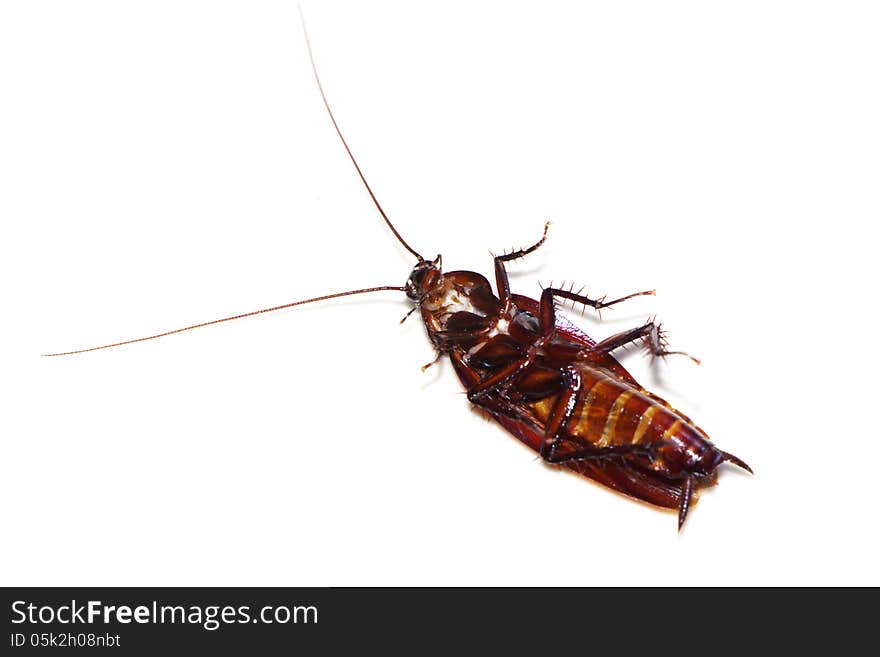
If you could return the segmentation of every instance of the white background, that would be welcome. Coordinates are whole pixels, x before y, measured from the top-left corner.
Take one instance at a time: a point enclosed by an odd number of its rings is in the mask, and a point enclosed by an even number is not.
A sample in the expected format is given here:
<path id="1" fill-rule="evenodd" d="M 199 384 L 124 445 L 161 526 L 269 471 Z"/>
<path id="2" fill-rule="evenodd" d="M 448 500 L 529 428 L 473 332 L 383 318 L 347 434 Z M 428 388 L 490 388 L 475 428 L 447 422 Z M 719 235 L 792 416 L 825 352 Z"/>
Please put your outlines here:
<path id="1" fill-rule="evenodd" d="M 754 478 L 726 466 L 678 535 L 674 517 L 542 464 L 510 435 L 471 410 L 448 364 L 420 372 L 433 355 L 416 316 L 397 324 L 409 307 L 402 295 L 385 293 L 268 315 L 128 347 L 68 358 L 40 359 L 39 353 L 100 344 L 343 289 L 404 283 L 413 262 L 385 230 L 345 156 L 319 101 L 293 2 L 6 2 L 0 11 L 0 195 L 3 308 L 0 384 L 0 583 L 36 585 L 647 584 L 879 584 L 877 515 L 877 238 L 880 125 L 878 10 L 871 2 L 305 3 L 320 74 L 340 122 L 385 208 L 414 247 L 452 267 L 491 272 L 490 252 L 533 242 L 547 218 L 553 221 L 547 246 L 514 268 L 513 289 L 536 297 L 539 282 L 574 280 L 596 296 L 656 288 L 659 294 L 578 322 L 597 338 L 636 325 L 655 312 L 669 330 L 673 345 L 703 358 L 700 368 L 681 358 L 652 370 L 637 351 L 623 358 L 636 377 L 697 420 L 720 446 L 752 464 Z"/>

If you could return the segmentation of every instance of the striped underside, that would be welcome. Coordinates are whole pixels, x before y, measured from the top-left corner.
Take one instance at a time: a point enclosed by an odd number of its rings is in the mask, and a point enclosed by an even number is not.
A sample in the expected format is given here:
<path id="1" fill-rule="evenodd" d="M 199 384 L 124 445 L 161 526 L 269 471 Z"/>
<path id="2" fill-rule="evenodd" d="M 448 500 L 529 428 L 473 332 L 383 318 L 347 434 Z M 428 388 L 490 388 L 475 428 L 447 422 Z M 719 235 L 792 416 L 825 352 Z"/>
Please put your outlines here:
<path id="1" fill-rule="evenodd" d="M 582 386 L 572 416 L 565 427 L 566 433 L 579 437 L 599 447 L 655 443 L 683 432 L 695 432 L 704 437 L 703 432 L 692 424 L 686 416 L 672 408 L 664 400 L 630 384 L 612 373 L 586 365 L 581 365 Z M 531 404 L 536 417 L 543 423 L 547 422 L 558 397 L 555 395 Z"/>

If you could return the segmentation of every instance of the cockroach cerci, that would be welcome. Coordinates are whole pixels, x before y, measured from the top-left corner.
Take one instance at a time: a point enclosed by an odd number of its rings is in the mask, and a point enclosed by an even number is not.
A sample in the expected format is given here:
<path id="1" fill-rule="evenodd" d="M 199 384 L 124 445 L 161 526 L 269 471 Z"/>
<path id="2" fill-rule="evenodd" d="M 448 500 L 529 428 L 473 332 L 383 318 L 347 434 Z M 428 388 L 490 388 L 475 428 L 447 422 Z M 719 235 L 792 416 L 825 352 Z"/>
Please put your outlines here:
<path id="1" fill-rule="evenodd" d="M 46 355 L 53 356 L 76 354 L 149 340 L 209 325 L 329 299 L 380 291 L 403 292 L 419 312 L 438 359 L 447 355 L 472 404 L 481 408 L 550 464 L 567 467 L 610 488 L 656 506 L 678 510 L 678 528 L 684 523 L 697 490 L 715 483 L 719 466 L 727 461 L 752 472 L 744 461 L 715 447 L 701 428 L 658 396 L 644 389 L 612 355 L 615 350 L 634 343 L 643 343 L 653 359 L 680 352 L 669 352 L 659 325 L 652 321 L 596 342 L 557 313 L 556 302 L 561 299 L 599 310 L 654 291 L 640 292 L 612 300 L 593 299 L 569 289 L 546 287 L 537 300 L 510 292 L 506 263 L 528 256 L 544 243 L 548 229 L 534 245 L 494 257 L 495 293 L 486 277 L 470 271 L 443 272 L 440 255 L 429 261 L 407 243 L 388 218 L 362 172 L 337 123 L 323 89 L 307 35 L 306 44 L 319 93 L 340 140 L 381 217 L 399 242 L 417 261 L 404 286 L 382 286 L 339 292 L 180 328 L 155 335 L 86 349 Z"/>

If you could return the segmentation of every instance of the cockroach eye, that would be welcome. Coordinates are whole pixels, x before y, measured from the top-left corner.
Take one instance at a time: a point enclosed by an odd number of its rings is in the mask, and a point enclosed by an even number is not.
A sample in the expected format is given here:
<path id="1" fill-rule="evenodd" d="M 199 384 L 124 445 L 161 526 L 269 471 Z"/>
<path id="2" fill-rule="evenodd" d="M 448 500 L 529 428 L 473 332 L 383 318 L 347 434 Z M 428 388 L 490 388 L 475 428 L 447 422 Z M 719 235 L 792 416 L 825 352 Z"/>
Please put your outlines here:
<path id="1" fill-rule="evenodd" d="M 412 272 L 405 286 L 405 291 L 408 298 L 414 301 L 418 301 L 422 294 L 425 279 L 428 269 L 424 263 L 419 263 Z"/>

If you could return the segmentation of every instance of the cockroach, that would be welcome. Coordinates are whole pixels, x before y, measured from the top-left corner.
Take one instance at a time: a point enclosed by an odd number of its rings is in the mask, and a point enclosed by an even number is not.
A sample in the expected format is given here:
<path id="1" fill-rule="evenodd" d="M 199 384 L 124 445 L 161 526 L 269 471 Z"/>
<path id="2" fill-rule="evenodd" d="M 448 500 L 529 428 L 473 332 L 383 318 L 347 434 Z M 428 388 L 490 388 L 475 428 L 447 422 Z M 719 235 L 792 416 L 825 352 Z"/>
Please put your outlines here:
<path id="1" fill-rule="evenodd" d="M 417 261 L 404 286 L 380 286 L 334 293 L 180 328 L 155 335 L 46 356 L 71 355 L 145 341 L 219 323 L 321 301 L 381 291 L 403 292 L 414 305 L 407 317 L 418 309 L 438 359 L 448 356 L 470 402 L 487 413 L 549 464 L 568 468 L 614 490 L 656 506 L 678 510 L 678 525 L 681 529 L 699 489 L 716 483 L 718 466 L 728 461 L 752 473 L 746 462 L 713 446 L 706 433 L 662 398 L 646 390 L 611 354 L 617 349 L 642 342 L 653 359 L 682 353 L 669 351 L 661 328 L 654 320 L 597 342 L 557 313 L 557 301 L 563 300 L 599 311 L 638 296 L 654 294 L 654 290 L 639 292 L 608 301 L 552 285 L 544 288 L 538 300 L 511 292 L 506 265 L 536 251 L 546 240 L 549 221 L 539 241 L 530 246 L 494 257 L 495 293 L 486 277 L 471 271 L 443 272 L 440 255 L 429 261 L 405 241 L 382 208 L 345 139 L 327 99 L 306 32 L 305 38 L 310 62 L 320 96 L 339 139 L 380 216 L 397 240 Z"/>

